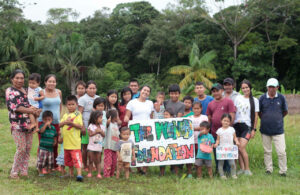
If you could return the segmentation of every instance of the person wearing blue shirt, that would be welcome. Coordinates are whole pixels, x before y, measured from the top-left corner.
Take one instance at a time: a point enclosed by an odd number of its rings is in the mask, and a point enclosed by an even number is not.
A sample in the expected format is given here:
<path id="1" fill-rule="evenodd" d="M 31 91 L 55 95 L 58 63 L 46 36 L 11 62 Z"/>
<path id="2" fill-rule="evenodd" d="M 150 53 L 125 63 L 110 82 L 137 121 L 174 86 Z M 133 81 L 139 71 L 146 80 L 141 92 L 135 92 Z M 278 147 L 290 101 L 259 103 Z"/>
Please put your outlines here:
<path id="1" fill-rule="evenodd" d="M 139 90 L 138 92 L 139 88 L 139 84 L 137 80 L 135 79 L 131 79 L 129 83 L 129 88 L 131 89 L 132 93 L 132 99 L 134 99 L 139 98 L 140 94 Z"/>
<path id="2" fill-rule="evenodd" d="M 259 115 L 261 119 L 261 123 L 260 130 L 262 135 L 262 139 L 264 151 L 264 161 L 266 169 L 266 173 L 270 175 L 273 171 L 272 152 L 272 141 L 273 141 L 278 156 L 279 172 L 280 176 L 286 176 L 287 168 L 286 146 L 285 142 L 284 127 L 284 118 L 288 113 L 288 109 L 286 101 L 284 96 L 277 92 L 279 85 L 278 80 L 274 78 L 270 78 L 267 82 L 267 93 L 261 96 L 259 100 L 259 104 L 260 110 Z"/>
<path id="3" fill-rule="evenodd" d="M 195 92 L 197 95 L 198 96 L 194 98 L 194 102 L 200 102 L 202 105 L 202 110 L 201 114 L 206 115 L 206 112 L 208 104 L 213 100 L 213 97 L 205 94 L 206 88 L 207 87 L 205 87 L 203 82 L 196 82 L 195 87 Z"/>

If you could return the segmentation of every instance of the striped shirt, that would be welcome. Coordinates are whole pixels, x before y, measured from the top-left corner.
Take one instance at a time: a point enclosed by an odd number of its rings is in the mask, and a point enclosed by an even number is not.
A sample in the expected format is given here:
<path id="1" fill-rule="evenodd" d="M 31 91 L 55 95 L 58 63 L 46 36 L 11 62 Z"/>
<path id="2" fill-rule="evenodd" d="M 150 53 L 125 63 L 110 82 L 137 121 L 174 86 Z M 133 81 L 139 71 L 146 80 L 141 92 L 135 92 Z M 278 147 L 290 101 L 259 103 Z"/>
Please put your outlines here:
<path id="1" fill-rule="evenodd" d="M 52 124 L 51 127 L 52 128 L 47 127 L 44 132 L 45 133 L 39 133 L 41 134 L 40 145 L 40 149 L 46 150 L 52 152 L 53 150 L 54 138 L 57 137 L 57 133 L 55 128 Z M 40 127 L 40 130 L 44 125 L 43 123 Z"/>

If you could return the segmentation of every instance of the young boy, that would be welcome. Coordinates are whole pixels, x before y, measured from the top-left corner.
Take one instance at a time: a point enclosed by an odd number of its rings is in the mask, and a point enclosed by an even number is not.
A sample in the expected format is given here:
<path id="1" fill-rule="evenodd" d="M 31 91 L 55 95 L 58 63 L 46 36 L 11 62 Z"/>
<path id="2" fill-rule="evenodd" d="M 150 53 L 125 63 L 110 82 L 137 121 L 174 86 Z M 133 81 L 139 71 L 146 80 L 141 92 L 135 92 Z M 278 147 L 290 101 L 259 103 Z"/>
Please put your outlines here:
<path id="1" fill-rule="evenodd" d="M 41 109 L 42 107 L 41 103 L 40 101 L 44 99 L 44 95 L 41 87 L 40 86 L 41 77 L 40 74 L 36 73 L 32 73 L 29 77 L 28 86 L 28 99 L 31 106 L 37 109 Z M 34 129 L 36 133 L 38 130 L 38 119 L 37 121 L 38 116 L 31 114 L 29 114 L 31 124 L 30 129 Z"/>
<path id="2" fill-rule="evenodd" d="M 130 135 L 130 129 L 127 127 L 122 127 L 120 131 L 120 139 L 117 146 L 118 148 L 117 153 L 118 163 L 116 176 L 117 180 L 119 178 L 121 169 L 124 168 L 125 172 L 125 178 L 128 179 L 129 179 L 129 172 L 130 164 L 131 162 L 135 162 L 135 158 L 134 143 L 129 139 Z"/>
<path id="3" fill-rule="evenodd" d="M 209 134 L 210 129 L 210 125 L 209 122 L 205 121 L 203 121 L 200 125 L 200 129 L 203 133 L 198 136 L 198 151 L 196 157 L 195 164 L 197 167 L 197 176 L 198 178 L 202 178 L 202 166 L 205 165 L 208 171 L 209 177 L 211 178 L 213 177 L 212 168 L 212 162 L 211 153 L 213 150 L 213 144 L 216 142 L 211 134 Z"/>
<path id="4" fill-rule="evenodd" d="M 81 130 L 85 128 L 81 127 L 83 126 L 82 116 L 81 114 L 77 109 L 78 104 L 76 96 L 72 95 L 71 95 L 67 97 L 66 101 L 66 105 L 69 113 L 64 114 L 64 115 L 59 125 L 62 129 L 62 133 L 64 150 L 64 156 L 65 166 L 69 166 L 69 170 L 70 176 L 74 175 L 73 165 L 75 167 L 77 171 L 77 181 L 82 182 L 83 180 L 82 174 L 81 171 L 82 165 L 81 142 L 80 133 L 81 135 Z"/>
<path id="5" fill-rule="evenodd" d="M 52 172 L 51 171 L 54 167 L 54 157 L 53 146 L 56 145 L 57 141 L 57 133 L 55 127 L 51 124 L 53 120 L 53 113 L 50 111 L 45 111 L 42 116 L 42 118 L 43 122 L 38 131 L 41 135 L 38 158 L 37 163 L 37 167 L 39 172 L 39 176 L 44 176 L 43 172 L 42 170 L 46 168 L 48 173 Z"/>
<path id="6" fill-rule="evenodd" d="M 200 114 L 206 115 L 206 112 L 208 104 L 213 100 L 213 97 L 210 96 L 205 94 L 206 88 L 203 82 L 196 82 L 195 87 L 195 92 L 197 95 L 198 96 L 194 98 L 194 102 L 200 102 L 202 105 L 202 113 Z"/>
<path id="7" fill-rule="evenodd" d="M 183 117 L 188 117 L 194 114 L 191 109 L 192 109 L 192 107 L 194 100 L 191 96 L 188 95 L 184 97 L 183 100 L 184 106 L 185 104 L 185 109 Z"/>
<path id="8" fill-rule="evenodd" d="M 163 103 L 165 98 L 165 96 L 164 92 L 158 92 L 156 96 L 156 102 L 154 104 L 154 113 L 153 118 L 156 119 L 162 119 L 164 118 L 164 114 L 165 108 Z"/>

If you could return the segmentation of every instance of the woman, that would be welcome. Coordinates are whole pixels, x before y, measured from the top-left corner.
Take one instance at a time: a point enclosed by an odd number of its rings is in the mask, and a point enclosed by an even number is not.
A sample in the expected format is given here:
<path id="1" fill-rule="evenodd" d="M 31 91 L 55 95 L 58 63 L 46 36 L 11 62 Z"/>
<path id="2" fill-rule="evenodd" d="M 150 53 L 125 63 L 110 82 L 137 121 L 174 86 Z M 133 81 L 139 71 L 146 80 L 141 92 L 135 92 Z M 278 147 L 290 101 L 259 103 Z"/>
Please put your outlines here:
<path id="1" fill-rule="evenodd" d="M 122 89 L 121 94 L 121 103 L 119 105 L 119 117 L 122 122 L 121 127 L 121 128 L 128 125 L 128 123 L 124 121 L 125 116 L 126 112 L 126 107 L 128 103 L 132 98 L 132 92 L 130 88 L 128 87 L 126 87 Z"/>
<path id="2" fill-rule="evenodd" d="M 243 80 L 241 84 L 241 88 L 244 95 L 236 97 L 235 101 L 236 111 L 236 115 L 234 123 L 234 128 L 236 131 L 236 135 L 240 143 L 239 148 L 239 159 L 240 169 L 237 174 L 253 175 L 252 174 L 249 168 L 249 161 L 248 154 L 246 150 L 246 146 L 251 138 L 254 138 L 255 134 L 258 116 L 259 108 L 259 101 L 254 96 L 253 98 L 251 90 L 252 88 L 251 83 L 247 80 Z"/>
<path id="3" fill-rule="evenodd" d="M 152 89 L 148 86 L 143 86 L 141 89 L 139 97 L 130 101 L 129 102 L 126 107 L 126 113 L 124 118 L 124 122 L 129 122 L 131 115 L 133 120 L 148 120 L 152 118 L 153 118 L 153 113 L 154 109 L 153 102 L 149 100 L 147 100 L 150 94 L 151 90 Z M 145 166 L 143 172 L 139 167 L 138 169 L 139 173 L 144 174 L 146 174 L 147 169 Z"/>
<path id="4" fill-rule="evenodd" d="M 41 90 L 41 93 L 43 93 L 45 97 L 41 102 L 42 104 L 42 113 L 45 111 L 51 111 L 53 114 L 53 120 L 52 124 L 55 128 L 57 132 L 58 136 L 60 131 L 60 130 L 59 126 L 61 109 L 62 109 L 62 94 L 60 90 L 56 88 L 57 82 L 56 77 L 54 74 L 50 74 L 45 77 L 44 81 L 45 85 L 45 89 Z M 54 155 L 54 159 L 56 159 L 58 155 L 58 144 L 56 144 L 53 148 Z M 39 127 L 42 123 L 42 114 L 41 114 L 38 120 L 39 122 Z M 56 168 L 59 166 L 56 164 L 56 160 L 54 160 L 54 167 Z M 39 141 L 40 139 L 40 134 L 39 136 Z"/>
<path id="5" fill-rule="evenodd" d="M 96 95 L 97 90 L 96 83 L 93 81 L 88 81 L 86 85 L 86 94 L 79 98 L 78 103 L 78 110 L 82 113 L 84 126 L 86 128 L 86 132 L 85 135 L 82 135 L 82 142 L 81 140 L 82 146 L 82 156 L 84 168 L 85 171 L 88 171 L 87 158 L 87 146 L 89 141 L 89 137 L 87 132 L 89 117 L 90 119 L 90 115 L 93 109 L 93 103 L 96 98 L 100 96 Z"/>
<path id="6" fill-rule="evenodd" d="M 19 178 L 19 172 L 21 176 L 28 176 L 28 163 L 30 155 L 30 151 L 32 146 L 32 141 L 33 133 L 32 129 L 27 129 L 30 127 L 30 123 L 29 114 L 39 115 L 40 111 L 34 107 L 30 108 L 29 102 L 27 97 L 27 93 L 23 87 L 24 85 L 24 79 L 25 75 L 23 71 L 17 68 L 12 74 L 10 78 L 13 86 L 6 89 L 6 103 L 9 113 L 9 120 L 11 124 L 11 133 L 15 142 L 16 146 L 16 152 L 14 158 L 14 163 L 13 163 L 10 175 L 11 178 L 15 179 Z"/>

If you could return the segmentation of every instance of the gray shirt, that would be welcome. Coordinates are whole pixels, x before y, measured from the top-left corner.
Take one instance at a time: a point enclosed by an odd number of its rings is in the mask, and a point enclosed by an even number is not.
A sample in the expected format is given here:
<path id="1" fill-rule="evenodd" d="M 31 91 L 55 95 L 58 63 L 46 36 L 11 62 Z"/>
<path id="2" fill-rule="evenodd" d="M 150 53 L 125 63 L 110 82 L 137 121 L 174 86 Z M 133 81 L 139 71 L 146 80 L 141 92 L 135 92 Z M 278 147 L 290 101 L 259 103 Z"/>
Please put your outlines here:
<path id="1" fill-rule="evenodd" d="M 168 101 L 164 101 L 164 105 L 166 110 L 169 109 L 170 109 L 174 112 L 171 114 L 174 114 L 174 117 L 177 117 L 178 113 L 180 113 L 184 114 L 185 107 L 184 103 L 180 102 L 181 101 L 175 102 L 174 102 L 171 100 L 166 100 Z"/>
<path id="2" fill-rule="evenodd" d="M 83 96 L 79 98 L 78 103 L 79 106 L 83 107 L 82 118 L 83 116 L 83 121 L 85 128 L 88 128 L 88 123 L 90 116 L 91 113 L 93 109 L 93 103 L 95 99 L 99 97 L 100 96 L 96 95 L 93 97 L 92 97 L 87 94 L 83 95 Z"/>
<path id="3" fill-rule="evenodd" d="M 132 151 L 134 148 L 134 142 L 133 144 L 132 140 L 128 139 L 127 141 L 121 140 L 120 139 L 117 145 L 117 147 L 123 162 L 131 162 L 132 152 Z"/>

